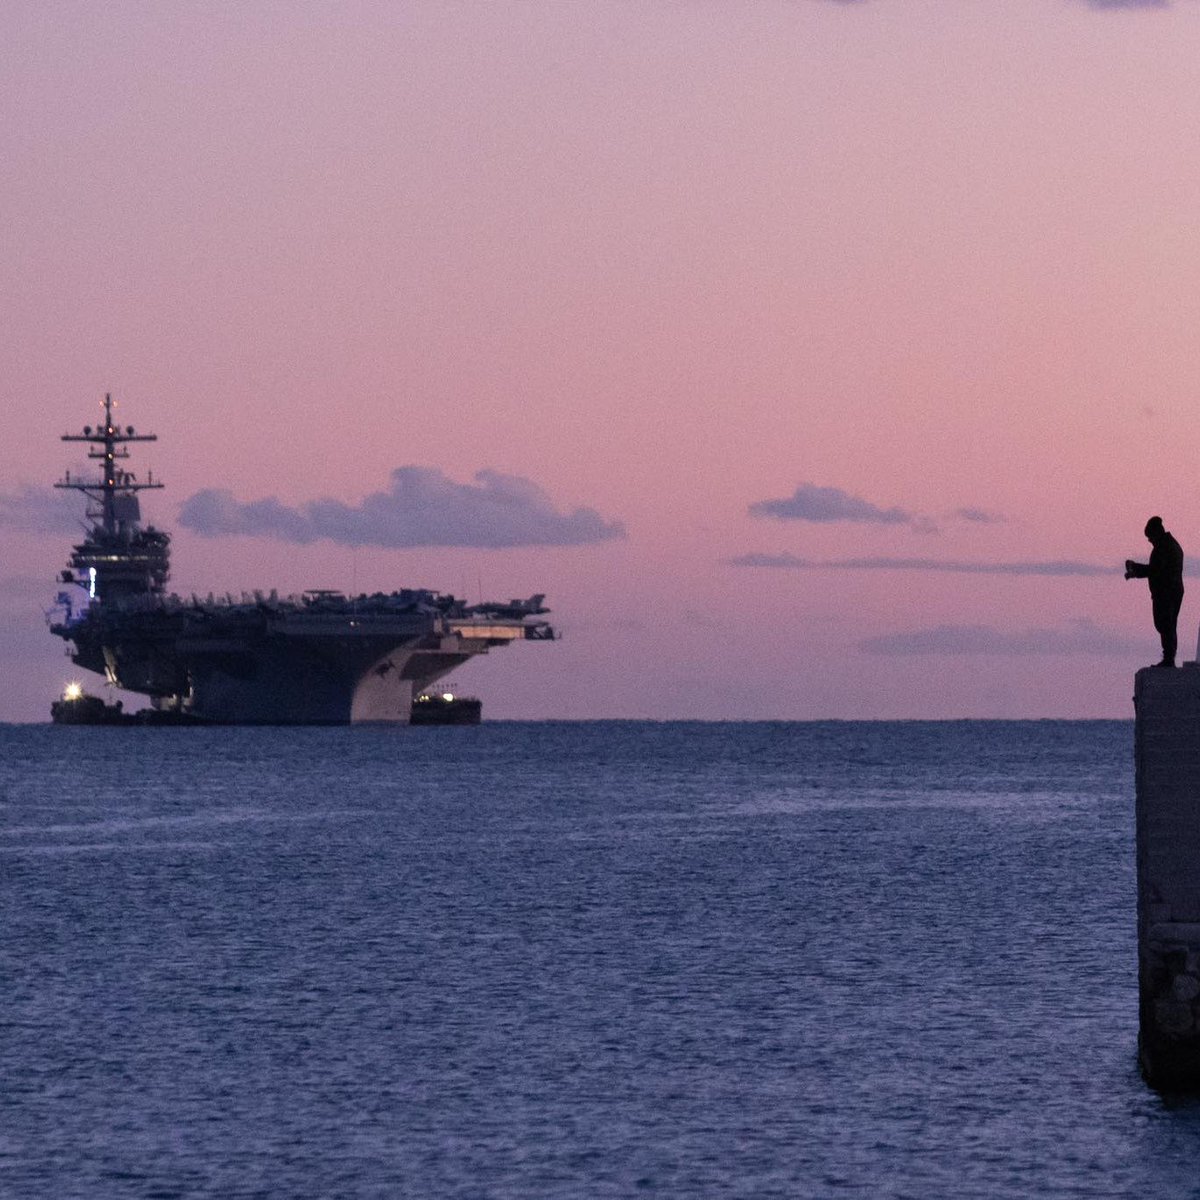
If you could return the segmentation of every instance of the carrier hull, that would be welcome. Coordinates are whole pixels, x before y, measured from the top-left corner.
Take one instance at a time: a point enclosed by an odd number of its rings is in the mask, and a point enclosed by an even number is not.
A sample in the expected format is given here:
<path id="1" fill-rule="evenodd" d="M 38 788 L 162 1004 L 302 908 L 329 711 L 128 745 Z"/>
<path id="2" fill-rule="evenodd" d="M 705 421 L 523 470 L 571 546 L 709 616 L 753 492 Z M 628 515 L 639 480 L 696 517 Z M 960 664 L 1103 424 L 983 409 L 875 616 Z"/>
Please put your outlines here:
<path id="1" fill-rule="evenodd" d="M 388 616 L 357 611 L 350 600 L 338 599 L 336 612 L 292 602 L 296 610 L 280 615 L 248 607 L 215 609 L 168 600 L 140 608 L 95 606 L 75 622 L 52 627 L 54 632 L 74 643 L 73 661 L 85 669 L 103 673 L 111 685 L 149 696 L 155 708 L 215 724 L 288 724 L 409 723 L 414 696 L 466 662 L 496 646 L 527 637 L 532 627 L 522 621 L 463 616 L 457 619 L 422 613 Z"/>

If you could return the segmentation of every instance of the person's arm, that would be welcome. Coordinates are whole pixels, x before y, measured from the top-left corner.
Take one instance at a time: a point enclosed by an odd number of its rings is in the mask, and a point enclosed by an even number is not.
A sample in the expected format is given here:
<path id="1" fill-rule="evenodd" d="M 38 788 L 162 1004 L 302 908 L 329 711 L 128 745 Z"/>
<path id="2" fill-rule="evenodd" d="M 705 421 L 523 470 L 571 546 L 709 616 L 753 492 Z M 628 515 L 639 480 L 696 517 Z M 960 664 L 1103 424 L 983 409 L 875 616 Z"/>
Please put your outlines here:
<path id="1" fill-rule="evenodd" d="M 1149 578 L 1150 570 L 1149 564 L 1138 563 L 1132 560 L 1126 560 L 1125 565 L 1125 573 L 1124 578 L 1127 580 L 1133 578 Z"/>

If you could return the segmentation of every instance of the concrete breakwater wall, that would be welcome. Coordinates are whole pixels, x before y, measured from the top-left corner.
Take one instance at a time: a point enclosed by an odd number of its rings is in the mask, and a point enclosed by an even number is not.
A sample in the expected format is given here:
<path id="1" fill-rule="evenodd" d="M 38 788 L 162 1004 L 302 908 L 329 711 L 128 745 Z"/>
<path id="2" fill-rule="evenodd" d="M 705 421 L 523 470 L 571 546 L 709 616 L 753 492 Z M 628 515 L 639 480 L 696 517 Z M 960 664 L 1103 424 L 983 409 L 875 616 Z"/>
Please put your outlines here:
<path id="1" fill-rule="evenodd" d="M 1150 1084 L 1161 1089 L 1200 1090 L 1200 667 L 1189 663 L 1179 670 L 1146 668 L 1137 673 L 1135 682 L 1136 828 L 1137 850 L 1139 991 L 1139 1056 L 1142 1073 Z"/>

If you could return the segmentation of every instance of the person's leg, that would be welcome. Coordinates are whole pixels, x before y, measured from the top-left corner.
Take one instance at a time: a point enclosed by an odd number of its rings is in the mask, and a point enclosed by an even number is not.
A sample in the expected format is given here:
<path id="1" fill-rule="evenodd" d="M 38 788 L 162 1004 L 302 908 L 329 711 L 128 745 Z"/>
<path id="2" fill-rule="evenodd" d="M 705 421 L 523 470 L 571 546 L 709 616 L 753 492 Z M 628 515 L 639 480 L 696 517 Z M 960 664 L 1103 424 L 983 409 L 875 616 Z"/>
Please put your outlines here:
<path id="1" fill-rule="evenodd" d="M 1169 639 L 1170 661 L 1175 662 L 1177 650 L 1177 622 L 1182 603 L 1182 596 L 1172 598 L 1171 605 L 1169 627 Z M 1164 641 L 1164 655 L 1167 645 Z"/>
<path id="2" fill-rule="evenodd" d="M 1177 649 L 1177 619 L 1182 599 L 1161 596 L 1153 598 L 1153 618 L 1155 627 L 1160 636 L 1162 648 L 1162 663 L 1174 665 Z"/>

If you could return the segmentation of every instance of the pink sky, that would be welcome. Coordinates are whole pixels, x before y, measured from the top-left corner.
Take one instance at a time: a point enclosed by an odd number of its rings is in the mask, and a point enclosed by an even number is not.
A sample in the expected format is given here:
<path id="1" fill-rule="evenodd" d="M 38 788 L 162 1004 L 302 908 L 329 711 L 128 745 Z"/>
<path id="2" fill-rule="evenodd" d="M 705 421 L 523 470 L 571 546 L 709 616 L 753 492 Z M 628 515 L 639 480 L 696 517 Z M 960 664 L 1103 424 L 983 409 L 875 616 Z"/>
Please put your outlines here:
<path id="1" fill-rule="evenodd" d="M 48 485 L 78 459 L 57 437 L 94 420 L 106 389 L 119 398 L 121 418 L 161 437 L 137 457 L 169 486 L 145 500 L 148 517 L 173 531 L 176 591 L 426 586 L 493 599 L 547 592 L 563 641 L 514 647 L 466 667 L 457 680 L 495 717 L 791 718 L 1129 716 L 1133 670 L 1157 657 L 1145 585 L 1108 575 L 729 565 L 738 556 L 1008 564 L 1066 561 L 1113 566 L 1147 550 L 1140 528 L 1154 512 L 1200 557 L 1200 3 L 1093 5 L 1077 0 L 950 4 L 943 0 L 407 0 L 219 5 L 12 3 L 0 7 L 0 371 L 12 432 L 0 507 L 0 720 L 40 720 L 72 668 L 42 623 L 71 535 L 30 531 L 22 487 Z M 584 544 L 493 549 L 288 543 L 273 536 L 203 536 L 181 524 L 180 505 L 204 487 L 296 508 L 325 497 L 355 506 L 403 465 L 427 468 L 461 485 L 488 469 L 533 482 L 561 515 L 589 507 L 626 535 Z M 790 497 L 805 483 L 912 519 L 819 521 L 750 515 L 751 504 Z M 1198 579 L 1180 618 L 1184 657 L 1196 646 Z M 963 520 L 963 507 L 1004 519 Z"/>

